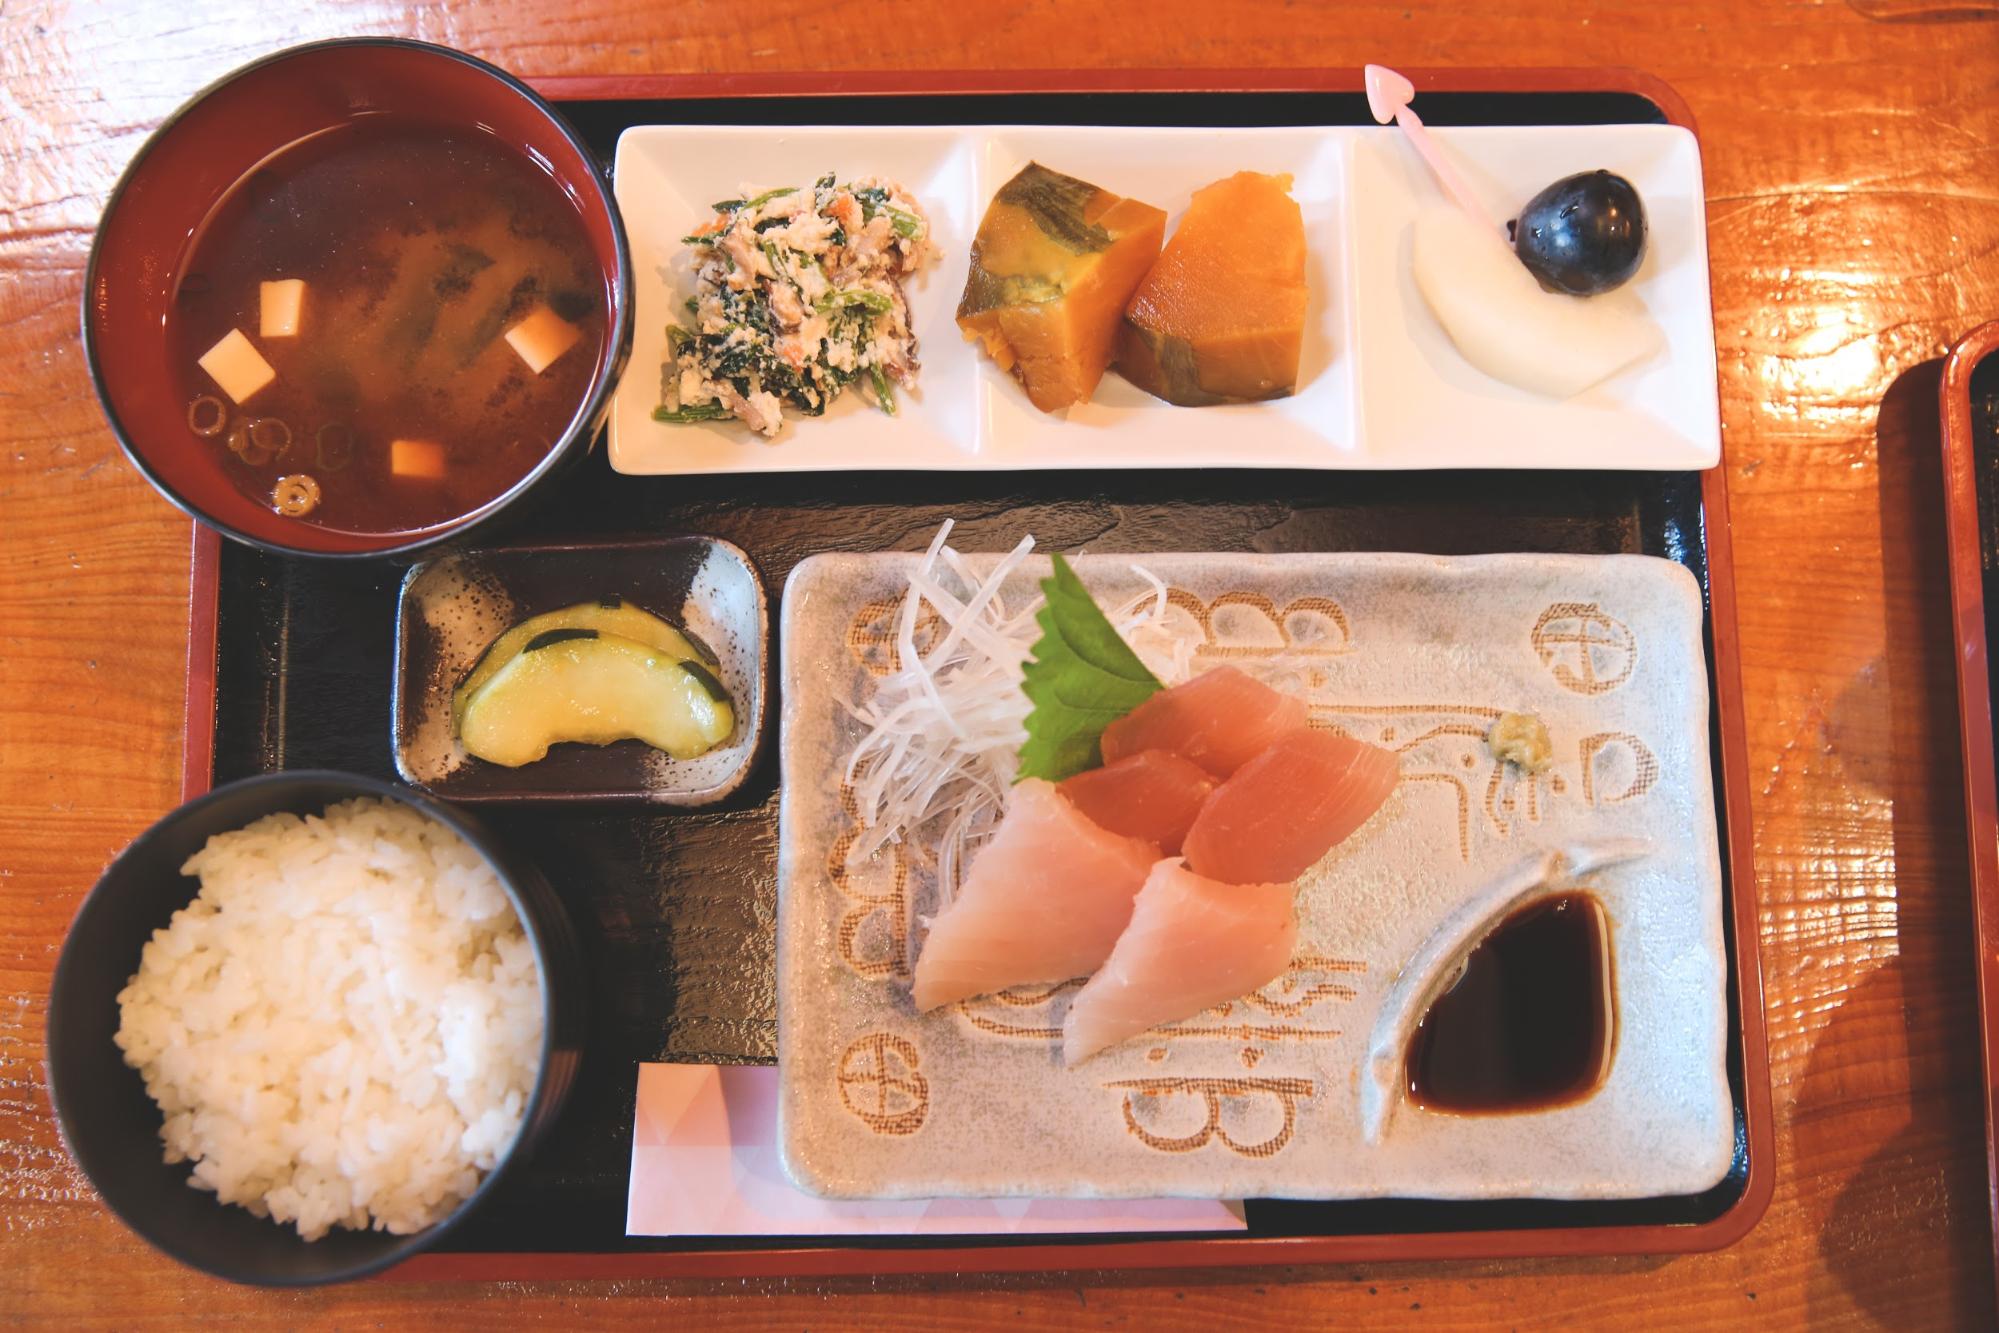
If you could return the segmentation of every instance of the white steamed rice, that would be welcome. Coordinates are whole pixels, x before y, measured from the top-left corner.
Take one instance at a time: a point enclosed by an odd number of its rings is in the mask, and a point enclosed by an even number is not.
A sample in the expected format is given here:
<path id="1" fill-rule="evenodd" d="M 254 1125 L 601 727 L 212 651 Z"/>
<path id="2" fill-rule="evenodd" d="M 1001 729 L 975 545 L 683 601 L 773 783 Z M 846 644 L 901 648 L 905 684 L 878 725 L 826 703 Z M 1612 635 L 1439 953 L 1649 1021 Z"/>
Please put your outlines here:
<path id="1" fill-rule="evenodd" d="M 199 896 L 146 944 L 138 971 L 120 995 L 118 1045 L 166 1116 L 161 1133 L 167 1162 L 194 1161 L 191 1184 L 318 1239 L 334 1226 L 411 1233 L 438 1221 L 467 1196 L 513 1141 L 536 1075 L 543 1029 L 540 984 L 531 945 L 493 869 L 451 829 L 400 803 L 359 799 L 333 805 L 321 816 L 274 815 L 210 839 L 183 869 L 202 880 Z"/>

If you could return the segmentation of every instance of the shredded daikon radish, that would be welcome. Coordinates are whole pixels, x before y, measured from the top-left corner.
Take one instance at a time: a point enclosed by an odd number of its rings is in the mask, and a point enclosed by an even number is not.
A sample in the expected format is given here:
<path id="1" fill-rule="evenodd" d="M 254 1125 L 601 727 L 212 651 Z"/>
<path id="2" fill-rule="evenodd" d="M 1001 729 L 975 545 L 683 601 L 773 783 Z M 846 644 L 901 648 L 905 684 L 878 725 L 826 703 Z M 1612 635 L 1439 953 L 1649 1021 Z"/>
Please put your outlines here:
<path id="1" fill-rule="evenodd" d="M 1035 617 L 1043 600 L 1038 596 L 1010 609 L 1001 591 L 1034 549 L 1028 535 L 981 579 L 946 541 L 953 525 L 946 520 L 913 570 L 894 627 L 898 670 L 880 680 L 872 697 L 848 709 L 869 730 L 852 752 L 845 771 L 864 830 L 849 855 L 862 862 L 893 841 L 922 868 L 935 871 L 936 912 L 952 902 L 973 852 L 989 836 L 1005 812 L 1032 703 L 1022 690 L 1023 667 L 1040 632 Z M 1190 673 L 1193 645 L 1167 627 L 1168 590 L 1163 581 L 1137 565 L 1131 568 L 1150 586 L 1108 616 L 1152 670 L 1170 685 Z M 915 937 L 917 893 L 904 894 L 903 942 L 906 950 Z M 919 630 L 933 616 L 942 630 L 919 652 Z"/>
<path id="2" fill-rule="evenodd" d="M 978 836 L 1003 810 L 1031 704 L 1021 689 L 1021 670 L 1036 633 L 1032 613 L 1010 614 L 1000 589 L 1033 548 L 1027 536 L 982 579 L 973 578 L 961 556 L 944 545 L 952 525 L 945 522 L 912 573 L 896 627 L 897 671 L 880 681 L 873 697 L 853 711 L 870 730 L 850 756 L 847 771 L 866 832 L 853 851 L 864 859 L 888 841 L 905 841 L 932 823 L 951 833 L 951 846 L 937 848 L 940 866 L 953 863 L 964 839 Z M 933 611 L 943 633 L 920 653 L 915 629 Z"/>
<path id="3" fill-rule="evenodd" d="M 1191 674 L 1196 641 L 1184 633 L 1176 632 L 1168 622 L 1169 592 L 1167 585 L 1143 566 L 1133 563 L 1131 570 L 1150 585 L 1150 590 L 1132 599 L 1108 614 L 1108 618 L 1147 668 L 1167 686 L 1184 682 Z"/>

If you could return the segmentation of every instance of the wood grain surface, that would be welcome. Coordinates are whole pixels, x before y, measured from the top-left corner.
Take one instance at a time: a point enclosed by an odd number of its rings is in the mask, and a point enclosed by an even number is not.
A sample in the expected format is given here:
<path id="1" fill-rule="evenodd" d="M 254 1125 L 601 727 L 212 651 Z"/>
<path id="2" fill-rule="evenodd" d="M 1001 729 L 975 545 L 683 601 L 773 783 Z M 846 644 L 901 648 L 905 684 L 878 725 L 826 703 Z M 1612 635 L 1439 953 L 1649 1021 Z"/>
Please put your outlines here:
<path id="1" fill-rule="evenodd" d="M 0 1317 L 137 1327 L 222 1318 L 350 1324 L 695 1322 L 712 1327 L 1312 1326 L 1407 1317 L 1441 1325 L 1612 1324 L 1991 1326 L 1994 1301 L 1936 439 L 1936 358 L 1999 307 L 1999 27 L 1974 4 L 1735 3 L 1313 5 L 1261 0 L 1104 5 L 578 0 L 417 8 L 371 3 L 7 3 L 0 4 L 0 577 Z M 47 982 L 68 919 L 102 864 L 176 798 L 189 526 L 120 461 L 85 378 L 76 330 L 80 271 L 104 195 L 149 128 L 204 83 L 238 63 L 297 39 L 390 31 L 453 44 L 527 74 L 767 69 L 1566 64 L 1640 66 L 1676 85 L 1697 115 L 1705 149 L 1725 439 L 1733 501 L 1780 1178 L 1766 1221 L 1731 1250 L 1681 1258 L 1057 1277 L 428 1287 L 375 1283 L 310 1294 L 272 1294 L 215 1284 L 160 1259 L 106 1215 L 59 1146 L 46 1100 L 41 1039 Z"/>

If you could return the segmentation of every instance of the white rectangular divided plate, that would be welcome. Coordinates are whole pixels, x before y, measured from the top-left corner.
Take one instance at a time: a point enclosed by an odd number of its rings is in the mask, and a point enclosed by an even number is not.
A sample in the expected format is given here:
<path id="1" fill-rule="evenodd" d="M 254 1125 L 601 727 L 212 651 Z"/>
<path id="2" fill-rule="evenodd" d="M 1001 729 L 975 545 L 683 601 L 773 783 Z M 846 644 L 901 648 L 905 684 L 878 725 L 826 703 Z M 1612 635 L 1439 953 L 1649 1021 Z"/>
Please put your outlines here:
<path id="1" fill-rule="evenodd" d="M 1631 178 L 1645 202 L 1651 234 L 1649 256 L 1630 289 L 1662 326 L 1665 350 L 1572 400 L 1551 400 L 1488 378 L 1464 361 L 1420 299 L 1408 270 L 1409 234 L 1416 213 L 1442 196 L 1397 130 L 1374 127 L 1291 128 L 640 126 L 620 136 L 614 178 L 637 279 L 634 348 L 610 415 L 610 462 L 626 474 L 685 474 L 874 469 L 930 470 L 1178 467 L 1704 469 L 1719 461 L 1719 419 L 1700 156 L 1694 135 L 1675 125 L 1453 128 L 1436 131 L 1496 217 L 1509 217 L 1545 185 L 1572 172 L 1603 167 Z M 1283 400 L 1195 409 L 1169 406 L 1108 371 L 1092 402 L 1052 416 L 1033 409 L 1016 383 L 960 338 L 954 319 L 975 231 L 992 194 L 1030 159 L 1166 209 L 1174 226 L 1195 189 L 1240 170 L 1291 174 L 1307 228 L 1309 303 L 1298 393 Z M 732 423 L 654 423 L 666 336 L 693 284 L 685 234 L 712 217 L 712 202 L 780 184 L 807 184 L 825 172 L 886 175 L 908 186 L 927 209 L 942 257 L 909 291 L 923 370 L 893 419 L 849 393 L 822 418 L 792 420 L 774 441 Z"/>
<path id="2" fill-rule="evenodd" d="M 1075 985 L 1019 987 L 919 1016 L 911 1006 L 901 944 L 904 916 L 934 913 L 934 882 L 919 849 L 856 861 L 841 775 L 860 728 L 848 711 L 891 665 L 895 609 L 916 555 L 818 555 L 796 567 L 783 599 L 778 958 L 780 1145 L 799 1185 L 833 1197 L 1062 1196 L 1629 1198 L 1699 1193 L 1723 1178 L 1733 1157 L 1733 1113 L 1725 1069 L 1727 976 L 1700 591 L 1684 567 L 1646 556 L 1178 555 L 1088 555 L 1076 568 L 1106 605 L 1144 591 L 1135 562 L 1171 585 L 1174 623 L 1193 645 L 1195 669 L 1226 661 L 1311 701 L 1314 720 L 1400 752 L 1404 779 L 1385 807 L 1300 882 L 1298 950 L 1286 975 L 1257 992 L 1064 1069 L 1057 1033 Z M 1400 972 L 1455 909 L 1508 870 L 1548 848 L 1635 836 L 1652 850 L 1590 881 L 1611 917 L 1618 1021 L 1614 1062 L 1603 1086 L 1578 1103 L 1515 1115 L 1457 1116 L 1401 1106 L 1375 1143 L 1361 1130 L 1363 1060 Z M 1535 778 L 1496 762 L 1482 736 L 1505 710 L 1538 713 L 1553 733 L 1554 764 Z M 1033 559 L 1005 591 L 1009 607 L 1025 603 L 1048 563 Z"/>

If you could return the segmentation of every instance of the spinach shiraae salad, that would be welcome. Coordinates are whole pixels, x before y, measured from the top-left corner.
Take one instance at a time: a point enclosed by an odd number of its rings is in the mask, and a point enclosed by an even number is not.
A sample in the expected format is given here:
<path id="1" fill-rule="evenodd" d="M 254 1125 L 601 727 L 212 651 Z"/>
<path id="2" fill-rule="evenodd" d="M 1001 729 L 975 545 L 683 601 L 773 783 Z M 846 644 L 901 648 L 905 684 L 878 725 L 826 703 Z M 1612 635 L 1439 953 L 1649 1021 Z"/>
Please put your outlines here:
<path id="1" fill-rule="evenodd" d="M 808 188 L 785 187 L 715 204 L 715 218 L 683 240 L 697 249 L 696 292 L 686 303 L 688 322 L 669 326 L 662 398 L 654 419 L 676 423 L 739 418 L 755 431 L 775 437 L 788 410 L 816 417 L 849 385 L 856 385 L 887 413 L 895 414 L 894 385 L 911 383 L 918 368 L 917 347 L 901 282 L 935 257 L 927 217 L 901 185 L 872 176 L 840 184 L 830 172 Z"/>

